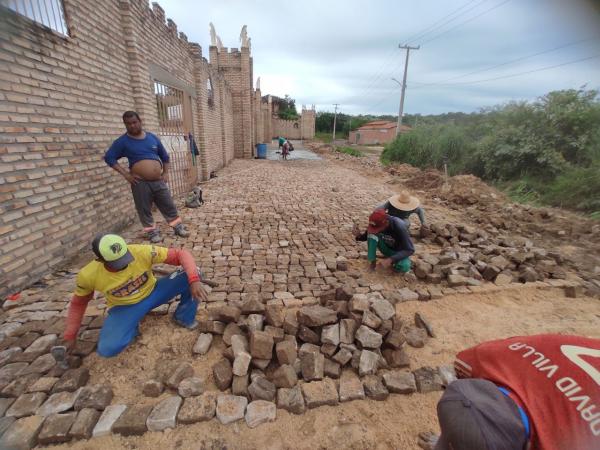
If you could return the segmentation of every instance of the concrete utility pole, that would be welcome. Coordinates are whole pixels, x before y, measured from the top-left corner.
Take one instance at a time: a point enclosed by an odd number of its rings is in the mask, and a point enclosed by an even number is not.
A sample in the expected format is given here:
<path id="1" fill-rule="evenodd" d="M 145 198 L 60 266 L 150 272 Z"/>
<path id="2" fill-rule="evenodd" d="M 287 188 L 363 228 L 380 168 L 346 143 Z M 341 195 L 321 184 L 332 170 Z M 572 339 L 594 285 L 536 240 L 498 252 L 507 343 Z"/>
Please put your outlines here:
<path id="1" fill-rule="evenodd" d="M 397 125 L 396 136 L 400 135 L 399 134 L 402 123 L 403 110 L 405 95 L 407 76 L 407 71 L 409 59 L 409 54 L 410 50 L 418 50 L 421 46 L 413 47 L 406 45 L 399 45 L 399 48 L 406 49 L 406 57 L 404 70 L 403 81 L 401 85 L 402 89 L 401 90 L 401 96 L 400 100 L 398 120 Z M 400 84 L 398 80 L 391 78 L 395 81 Z"/>
<path id="2" fill-rule="evenodd" d="M 335 141 L 336 127 L 337 109 L 337 106 L 338 108 L 339 104 L 334 104 L 335 108 L 334 115 L 333 134 L 332 139 L 332 145 L 336 146 L 335 145 Z"/>

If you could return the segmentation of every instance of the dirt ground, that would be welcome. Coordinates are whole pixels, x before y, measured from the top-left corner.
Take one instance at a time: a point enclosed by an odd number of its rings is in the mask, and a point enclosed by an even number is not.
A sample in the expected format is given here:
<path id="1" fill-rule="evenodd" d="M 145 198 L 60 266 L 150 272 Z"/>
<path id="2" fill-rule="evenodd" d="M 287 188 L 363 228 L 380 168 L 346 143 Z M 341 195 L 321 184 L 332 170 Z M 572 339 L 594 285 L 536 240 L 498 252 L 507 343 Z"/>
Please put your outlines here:
<path id="1" fill-rule="evenodd" d="M 163 432 L 149 432 L 140 437 L 123 437 L 115 435 L 51 447 L 65 449 L 291 449 L 417 449 L 417 434 L 429 430 L 438 432 L 435 408 L 441 392 L 426 394 L 392 395 L 385 401 L 362 400 L 310 410 L 298 417 L 278 408 L 276 421 L 250 430 L 243 421 L 223 427 L 217 420 L 191 425 L 181 425 Z M 590 297 L 566 298 L 562 289 L 533 283 L 525 286 L 517 285 L 509 289 L 500 289 L 494 286 L 476 293 L 447 295 L 442 299 L 428 302 L 405 302 L 396 305 L 396 312 L 404 321 L 411 322 L 416 311 L 423 313 L 433 326 L 436 336 L 422 349 L 408 348 L 412 369 L 451 363 L 458 351 L 486 340 L 542 333 L 576 334 L 600 338 L 600 300 Z M 328 157 L 326 162 L 272 162 L 269 170 L 244 180 L 251 171 L 238 161 L 218 175 L 222 188 L 206 186 L 207 198 L 222 203 L 232 195 L 229 191 L 271 182 L 273 190 L 266 200 L 257 200 L 252 206 L 255 215 L 268 203 L 277 205 L 280 194 L 300 209 L 305 202 L 311 205 L 341 202 L 343 206 L 355 208 L 362 212 L 368 211 L 373 200 L 403 186 L 389 174 L 368 164 Z M 161 399 L 142 399 L 141 385 L 157 365 L 167 360 L 185 360 L 191 362 L 197 374 L 206 381 L 206 390 L 216 390 L 211 369 L 225 346 L 217 336 L 208 355 L 191 357 L 191 349 L 198 333 L 175 328 L 166 315 L 147 317 L 141 325 L 142 336 L 119 356 L 106 360 L 92 354 L 82 363 L 90 369 L 91 383 L 111 382 L 116 396 L 112 403 L 157 402 Z M 447 201 L 421 190 L 428 202 L 427 213 L 431 221 L 455 221 L 466 220 L 460 210 L 449 206 Z M 381 273 L 366 274 L 366 260 L 351 261 L 352 269 L 360 271 L 369 282 L 398 287 L 399 281 Z M 351 248 L 355 243 L 336 237 L 334 229 L 328 231 L 339 240 L 334 244 Z M 213 215 L 209 203 L 204 211 L 194 212 L 196 219 L 205 213 L 207 222 Z M 245 198 L 241 195 L 225 206 L 232 209 Z M 349 226 L 338 226 L 338 234 L 347 234 Z M 303 172 L 299 178 L 306 186 L 294 181 L 299 171 Z M 580 245 L 574 245 L 573 255 L 581 251 Z M 341 217 L 349 217 L 344 208 L 340 208 Z M 334 239 L 324 232 L 321 239 Z M 226 220 L 235 222 L 233 212 Z M 199 225 L 199 235 L 207 230 Z M 424 249 L 420 243 L 416 251 Z"/>

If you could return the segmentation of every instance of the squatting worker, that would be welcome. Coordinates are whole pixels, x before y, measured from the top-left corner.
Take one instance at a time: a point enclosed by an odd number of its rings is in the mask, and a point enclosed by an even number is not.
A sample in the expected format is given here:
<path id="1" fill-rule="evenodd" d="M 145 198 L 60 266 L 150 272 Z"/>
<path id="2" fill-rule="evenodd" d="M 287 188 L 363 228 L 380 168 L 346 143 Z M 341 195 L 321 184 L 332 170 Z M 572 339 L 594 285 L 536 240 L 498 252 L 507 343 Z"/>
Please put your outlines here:
<path id="1" fill-rule="evenodd" d="M 168 179 L 169 157 L 166 150 L 157 136 L 152 133 L 143 130 L 141 120 L 136 111 L 126 111 L 123 115 L 123 119 L 127 132 L 114 141 L 106 153 L 104 159 L 109 166 L 118 172 L 130 183 L 134 201 L 138 215 L 149 240 L 153 243 L 158 243 L 162 241 L 159 230 L 155 224 L 152 214 L 152 204 L 155 203 L 161 213 L 176 235 L 187 238 L 189 234 L 182 222 L 168 187 L 166 183 Z M 123 168 L 117 161 L 123 157 L 127 158 L 129 163 L 129 171 Z"/>
<path id="2" fill-rule="evenodd" d="M 369 224 L 367 228 L 367 232 L 360 234 L 356 228 L 354 229 L 356 241 L 367 241 L 368 245 L 368 259 L 370 263 L 370 269 L 375 271 L 376 265 L 376 253 L 378 249 L 386 258 L 382 259 L 381 263 L 383 267 L 391 267 L 394 271 L 406 273 L 410 271 L 411 263 L 409 257 L 415 252 L 414 247 L 407 228 L 402 220 L 387 214 L 384 209 L 377 209 L 369 216 Z"/>
<path id="3" fill-rule="evenodd" d="M 549 334 L 543 335 L 515 337 L 483 343 L 459 353 L 455 361 L 455 368 L 460 379 L 450 384 L 438 403 L 437 410 L 442 433 L 435 447 L 436 450 L 587 450 L 600 449 L 600 339 L 563 335 Z"/>
<path id="4" fill-rule="evenodd" d="M 100 333 L 97 350 L 98 354 L 104 357 L 117 356 L 139 333 L 139 323 L 147 313 L 180 294 L 180 302 L 173 316 L 174 323 L 189 329 L 195 329 L 198 323 L 195 318 L 199 300 L 207 300 L 207 295 L 201 284 L 197 268 L 192 256 L 187 250 L 161 247 L 153 245 L 127 245 L 123 238 L 114 234 L 98 234 L 92 242 L 92 249 L 98 258 L 81 269 L 76 278 L 76 289 L 69 306 L 64 339 L 67 347 L 72 350 L 88 303 L 93 297 L 95 291 L 102 292 L 106 299 L 109 310 Z M 152 265 L 160 263 L 183 267 L 183 271 L 176 271 L 170 276 L 157 281 L 152 272 Z"/>
<path id="5" fill-rule="evenodd" d="M 399 218 L 406 224 L 407 228 L 410 228 L 410 215 L 415 214 L 418 216 L 421 226 L 426 225 L 424 210 L 420 203 L 419 199 L 411 195 L 407 191 L 403 191 L 398 194 L 391 197 L 384 203 L 376 208 L 383 209 L 390 215 Z"/>

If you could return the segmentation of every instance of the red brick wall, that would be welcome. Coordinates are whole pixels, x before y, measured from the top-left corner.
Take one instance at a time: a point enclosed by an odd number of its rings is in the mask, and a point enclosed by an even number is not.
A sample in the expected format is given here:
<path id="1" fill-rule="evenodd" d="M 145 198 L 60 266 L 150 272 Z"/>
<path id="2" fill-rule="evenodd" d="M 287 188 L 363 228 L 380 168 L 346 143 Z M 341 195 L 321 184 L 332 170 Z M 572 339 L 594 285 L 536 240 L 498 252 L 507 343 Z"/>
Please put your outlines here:
<path id="1" fill-rule="evenodd" d="M 232 159 L 234 151 L 234 132 L 241 133 L 242 156 L 248 157 L 253 123 L 249 106 L 251 95 L 249 51 L 245 48 L 240 54 L 240 86 L 233 90 L 226 75 L 203 59 L 200 47 L 189 43 L 173 22 L 165 22 L 164 11 L 157 5 L 150 9 L 146 0 L 104 0 L 101 4 L 82 0 L 64 0 L 70 35 L 66 39 L 2 7 L 0 13 L 0 184 L 0 297 L 32 283 L 49 271 L 87 247 L 94 234 L 102 230 L 117 230 L 136 219 L 129 187 L 102 159 L 105 151 L 113 140 L 124 132 L 121 116 L 124 110 L 135 109 L 141 114 L 146 129 L 153 131 L 158 127 L 158 120 L 153 89 L 153 78 L 185 88 L 192 98 L 193 130 L 201 152 L 199 173 L 203 179 Z M 210 75 L 213 79 L 215 100 L 212 108 L 207 105 L 206 79 Z M 237 123 L 248 128 L 236 131 Z M 246 92 L 240 92 L 246 83 L 249 87 Z M 242 84 L 242 76 L 249 81 Z M 237 95 L 237 109 L 233 106 Z"/>

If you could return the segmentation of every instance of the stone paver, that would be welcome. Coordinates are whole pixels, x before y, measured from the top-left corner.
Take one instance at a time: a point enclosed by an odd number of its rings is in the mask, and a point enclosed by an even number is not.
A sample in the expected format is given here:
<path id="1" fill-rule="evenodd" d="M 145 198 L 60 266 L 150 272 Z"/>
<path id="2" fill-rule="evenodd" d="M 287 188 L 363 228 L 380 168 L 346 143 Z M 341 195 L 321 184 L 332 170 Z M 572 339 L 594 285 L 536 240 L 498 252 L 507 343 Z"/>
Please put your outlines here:
<path id="1" fill-rule="evenodd" d="M 96 437 L 104 436 L 110 434 L 113 426 L 123 412 L 127 409 L 127 405 L 118 404 L 116 405 L 111 405 L 106 408 L 98 420 L 93 430 L 92 435 Z"/>
<path id="2" fill-rule="evenodd" d="M 176 424 L 176 417 L 182 402 L 182 398 L 178 396 L 174 396 L 166 398 L 156 405 L 148 417 L 146 423 L 149 431 L 161 431 L 170 428 L 174 428 Z"/>
<path id="3" fill-rule="evenodd" d="M 245 397 L 221 394 L 217 398 L 216 415 L 218 420 L 224 425 L 243 419 L 248 401 Z"/>
<path id="4" fill-rule="evenodd" d="M 34 447 L 37 443 L 37 438 L 45 418 L 41 416 L 35 415 L 19 419 L 12 423 L 2 436 L 0 439 L 0 449 L 29 449 Z"/>

